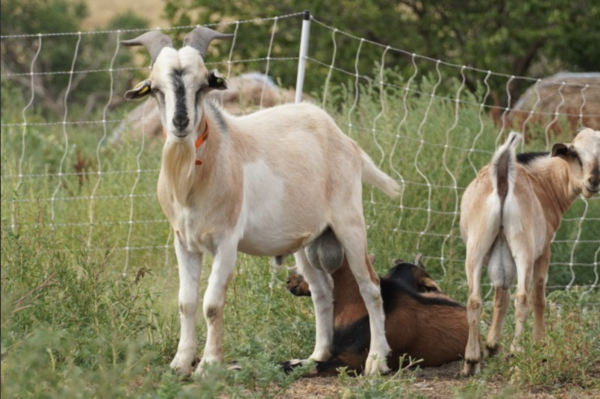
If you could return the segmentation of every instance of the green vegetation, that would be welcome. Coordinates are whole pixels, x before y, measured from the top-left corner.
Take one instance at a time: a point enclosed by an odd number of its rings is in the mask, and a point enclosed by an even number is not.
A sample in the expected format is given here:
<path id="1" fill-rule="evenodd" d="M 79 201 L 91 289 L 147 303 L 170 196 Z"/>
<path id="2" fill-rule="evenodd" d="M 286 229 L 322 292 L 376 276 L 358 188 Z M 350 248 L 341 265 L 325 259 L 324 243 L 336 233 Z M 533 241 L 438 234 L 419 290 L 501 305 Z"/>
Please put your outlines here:
<path id="1" fill-rule="evenodd" d="M 69 145 L 65 156 L 63 126 L 27 126 L 5 126 L 2 131 L 2 397 L 15 397 L 214 397 L 219 394 L 236 397 L 286 397 L 298 375 L 287 376 L 278 371 L 273 362 L 308 356 L 313 346 L 314 325 L 310 300 L 292 298 L 285 289 L 286 270 L 272 272 L 268 259 L 241 255 L 228 295 L 224 326 L 225 358 L 240 363 L 243 371 L 235 372 L 216 367 L 204 381 L 180 381 L 167 370 L 178 340 L 177 271 L 168 228 L 154 195 L 160 156 L 160 143 L 130 136 L 117 146 L 98 145 L 104 134 L 104 125 L 66 126 Z M 412 258 L 418 250 L 426 255 L 425 264 L 444 290 L 461 301 L 467 293 L 463 269 L 464 248 L 459 237 L 455 208 L 463 189 L 474 176 L 475 170 L 488 161 L 499 128 L 484 114 L 480 125 L 478 104 L 482 94 L 461 93 L 462 104 L 411 95 L 404 102 L 403 80 L 390 70 L 386 80 L 397 83 L 381 93 L 378 87 L 362 86 L 358 99 L 348 86 L 331 86 L 326 106 L 340 124 L 391 175 L 406 182 L 401 203 L 367 187 L 364 194 L 365 215 L 369 228 L 369 249 L 377 255 L 376 270 L 384 273 L 394 257 Z M 488 384 L 499 383 L 514 391 L 534 389 L 550 393 L 566 389 L 586 393 L 598 388 L 598 291 L 558 290 L 549 295 L 549 337 L 542 347 L 525 340 L 525 352 L 508 361 L 502 355 L 489 361 L 484 374 L 456 390 L 456 396 L 480 396 Z M 417 375 L 406 370 L 393 377 L 339 378 L 337 395 L 347 397 L 391 397 L 424 395 L 414 383 Z M 600 213 L 596 199 L 589 206 L 574 255 L 575 263 L 593 263 Z M 24 103 L 7 82 L 2 83 L 2 123 L 19 123 Z M 567 285 L 572 277 L 567 266 L 552 266 L 549 285 Z M 564 222 L 556 240 L 574 239 L 579 231 L 579 220 Z M 575 267 L 575 284 L 591 284 L 594 280 L 593 267 Z M 572 244 L 554 244 L 554 262 L 569 262 Z M 431 183 L 431 220 L 427 222 L 428 188 L 416 165 Z M 424 77 L 417 85 L 420 91 L 431 92 L 433 84 Z M 511 314 L 506 322 L 504 348 L 508 344 L 513 322 Z M 571 219 L 581 216 L 583 203 L 578 203 L 566 216 Z M 29 123 L 45 120 L 38 110 L 29 110 Z M 205 336 L 204 323 L 200 317 L 198 333 L 200 346 Z M 202 290 L 211 267 L 209 259 L 205 260 Z M 527 148 L 541 148 L 543 140 L 532 139 Z M 486 299 L 484 320 L 490 319 L 491 301 Z M 543 137 L 543 128 L 532 128 L 532 137 Z M 19 180 L 19 163 L 25 176 Z"/>

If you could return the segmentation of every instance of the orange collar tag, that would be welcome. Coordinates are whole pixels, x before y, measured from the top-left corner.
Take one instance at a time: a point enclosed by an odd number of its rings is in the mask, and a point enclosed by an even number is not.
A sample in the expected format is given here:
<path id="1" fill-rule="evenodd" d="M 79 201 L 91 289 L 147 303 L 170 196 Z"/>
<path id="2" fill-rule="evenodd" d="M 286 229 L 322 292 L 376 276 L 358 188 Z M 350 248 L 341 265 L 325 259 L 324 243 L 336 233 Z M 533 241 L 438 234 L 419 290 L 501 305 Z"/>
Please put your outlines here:
<path id="1" fill-rule="evenodd" d="M 195 148 L 198 149 L 203 145 L 206 140 L 208 136 L 208 132 L 209 128 L 208 122 L 206 119 L 206 124 L 205 131 L 199 136 L 195 142 Z M 195 164 L 196 165 L 202 165 L 203 161 L 201 159 L 197 158 L 196 157 Z M 165 139 L 167 135 L 165 130 L 163 128 L 163 136 Z"/>
<path id="2" fill-rule="evenodd" d="M 198 138 L 195 143 L 195 148 L 198 149 L 203 145 L 206 140 L 208 136 L 208 132 L 209 128 L 208 122 L 206 119 L 206 125 L 205 130 Z M 195 165 L 202 165 L 202 163 L 203 163 L 201 159 L 197 158 L 195 161 Z"/>

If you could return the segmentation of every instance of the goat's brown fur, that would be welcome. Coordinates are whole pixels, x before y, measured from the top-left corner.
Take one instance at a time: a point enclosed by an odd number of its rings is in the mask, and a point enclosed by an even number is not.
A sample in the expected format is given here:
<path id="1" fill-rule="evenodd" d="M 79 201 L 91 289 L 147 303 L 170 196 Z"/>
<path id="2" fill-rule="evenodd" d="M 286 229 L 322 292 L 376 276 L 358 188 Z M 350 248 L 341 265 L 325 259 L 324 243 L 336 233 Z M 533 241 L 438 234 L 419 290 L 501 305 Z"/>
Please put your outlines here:
<path id="1" fill-rule="evenodd" d="M 468 375 L 480 372 L 480 345 L 479 326 L 482 307 L 480 284 L 482 264 L 487 264 L 495 290 L 494 314 L 486 345 L 489 353 L 495 353 L 498 348 L 502 323 L 507 312 L 510 296 L 509 289 L 516 273 L 518 283 L 515 299 L 515 333 L 511 350 L 520 350 L 518 339 L 523 330 L 529 307 L 530 286 L 533 286 L 532 300 L 534 313 L 533 339 L 539 342 L 544 336 L 545 287 L 550 259 L 550 244 L 564 214 L 580 194 L 588 198 L 597 193 L 600 180 L 596 175 L 600 158 L 600 132 L 589 129 L 582 129 L 570 144 L 554 144 L 552 154 L 535 153 L 519 158 L 514 154 L 519 135 L 513 132 L 507 141 L 496 153 L 491 163 L 482 168 L 476 178 L 468 187 L 463 196 L 461 204 L 461 233 L 467 247 L 466 270 L 469 287 L 469 297 L 467 305 L 467 315 L 470 328 L 463 373 Z"/>
<path id="2" fill-rule="evenodd" d="M 411 266 L 415 284 L 391 273 L 380 279 L 386 315 L 385 330 L 392 352 L 388 359 L 388 367 L 398 370 L 400 357 L 405 355 L 414 359 L 422 359 L 421 366 L 437 366 L 460 359 L 465 349 L 468 336 L 468 328 L 465 308 L 439 292 L 418 293 L 416 289 L 423 291 L 439 288 L 424 270 L 414 265 L 395 262 L 396 268 Z M 333 357 L 330 361 L 318 363 L 316 369 L 309 372 L 307 376 L 336 375 L 338 367 L 346 367 L 350 371 L 362 371 L 368 355 L 368 326 L 365 322 L 368 317 L 363 300 L 357 293 L 357 285 L 345 258 L 341 267 L 332 274 L 334 285 L 334 330 Z M 295 295 L 310 296 L 310 288 L 301 275 L 293 272 L 286 287 Z M 351 343 L 347 340 L 354 335 L 354 339 Z M 294 366 L 286 362 L 283 367 Z"/>

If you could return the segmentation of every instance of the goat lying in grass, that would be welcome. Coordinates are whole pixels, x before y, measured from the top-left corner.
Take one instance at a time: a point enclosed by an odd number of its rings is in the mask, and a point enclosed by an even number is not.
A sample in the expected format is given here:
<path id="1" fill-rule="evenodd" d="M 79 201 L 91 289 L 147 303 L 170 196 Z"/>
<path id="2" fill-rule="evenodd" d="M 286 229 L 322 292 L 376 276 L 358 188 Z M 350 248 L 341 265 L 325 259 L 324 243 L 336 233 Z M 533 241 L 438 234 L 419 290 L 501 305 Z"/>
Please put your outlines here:
<path id="1" fill-rule="evenodd" d="M 429 276 L 417 257 L 414 265 L 400 260 L 394 261 L 394 266 L 380 281 L 386 319 L 386 335 L 392 351 L 388 359 L 388 366 L 392 369 L 400 368 L 399 359 L 402 355 L 416 359 L 422 359 L 421 366 L 437 366 L 461 359 L 467 343 L 468 331 L 466 312 L 463 306 L 440 293 L 439 287 Z M 335 375 L 338 367 L 347 367 L 348 371 L 363 372 L 368 355 L 369 334 L 368 323 L 368 316 L 363 300 L 356 293 L 356 284 L 345 258 L 340 267 L 332 275 L 334 286 L 334 330 L 332 358 L 325 362 L 317 362 L 315 368 L 308 372 L 307 377 Z M 311 296 L 309 286 L 300 274 L 295 273 L 290 276 L 287 287 L 292 294 L 299 296 Z M 283 364 L 284 369 L 288 370 L 305 362 L 293 360 Z"/>
<path id="2" fill-rule="evenodd" d="M 200 26 L 185 36 L 183 49 L 175 50 L 169 37 L 155 30 L 122 44 L 147 46 L 154 64 L 149 78 L 124 95 L 128 100 L 153 95 L 157 100 L 166 137 L 158 183 L 158 200 L 173 229 L 180 281 L 179 300 L 181 336 L 172 368 L 184 374 L 190 374 L 197 349 L 195 323 L 202 258 L 204 253 L 214 254 L 214 260 L 203 303 L 203 310 L 207 325 L 206 345 L 202 359 L 196 371 L 201 374 L 206 363 L 223 361 L 221 330 L 227 287 L 232 276 L 238 250 L 253 255 L 282 256 L 294 253 L 297 263 L 312 287 L 316 321 L 316 344 L 310 359 L 325 361 L 331 357 L 331 342 L 333 335 L 333 302 L 331 282 L 326 272 L 312 267 L 303 248 L 329 228 L 335 232 L 345 251 L 370 317 L 371 339 L 366 374 L 388 371 L 385 361 L 390 349 L 385 336 L 383 303 L 381 297 L 378 277 L 367 258 L 366 230 L 362 210 L 362 179 L 392 196 L 397 194 L 398 184 L 377 168 L 365 152 L 338 128 L 333 119 L 319 107 L 310 104 L 284 105 L 241 117 L 232 116 L 210 101 L 203 101 L 207 92 L 226 89 L 225 79 L 214 70 L 208 72 L 203 60 L 208 46 L 213 39 L 229 37 Z"/>
<path id="3" fill-rule="evenodd" d="M 530 288 L 533 283 L 532 299 L 534 313 L 533 338 L 537 342 L 544 338 L 545 287 L 550 259 L 550 244 L 564 214 L 579 195 L 589 198 L 598 192 L 600 181 L 600 132 L 589 129 L 582 129 L 570 144 L 554 144 L 551 154 L 544 153 L 514 154 L 521 136 L 513 131 L 503 146 L 496 152 L 491 163 L 483 168 L 464 193 L 461 204 L 461 232 L 467 248 L 466 269 L 469 288 L 467 311 L 469 326 L 469 339 L 465 355 L 464 375 L 480 373 L 480 319 L 482 306 L 480 290 L 481 266 L 487 263 L 490 278 L 495 289 L 494 312 L 486 346 L 488 354 L 493 354 L 497 351 L 503 321 L 507 312 L 510 298 L 509 290 L 516 273 L 518 282 L 515 301 L 515 332 L 511 350 L 519 350 L 518 340 L 527 316 Z"/>

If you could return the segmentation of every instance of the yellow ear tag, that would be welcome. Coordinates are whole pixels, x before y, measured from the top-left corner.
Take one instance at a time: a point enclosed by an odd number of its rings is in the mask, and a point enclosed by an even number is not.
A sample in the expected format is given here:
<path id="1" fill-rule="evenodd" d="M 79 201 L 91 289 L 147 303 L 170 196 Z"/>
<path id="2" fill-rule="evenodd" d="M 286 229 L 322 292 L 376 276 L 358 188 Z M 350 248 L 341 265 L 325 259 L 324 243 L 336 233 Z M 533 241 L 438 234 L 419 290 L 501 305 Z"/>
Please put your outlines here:
<path id="1" fill-rule="evenodd" d="M 136 85 L 133 90 L 138 91 L 138 94 L 143 94 L 148 91 L 150 84 L 148 80 L 145 80 Z"/>

